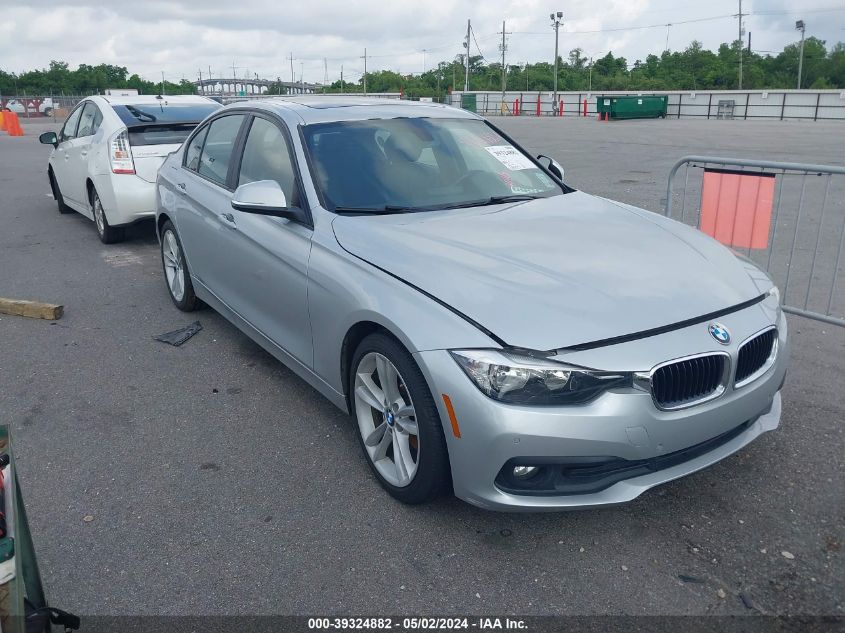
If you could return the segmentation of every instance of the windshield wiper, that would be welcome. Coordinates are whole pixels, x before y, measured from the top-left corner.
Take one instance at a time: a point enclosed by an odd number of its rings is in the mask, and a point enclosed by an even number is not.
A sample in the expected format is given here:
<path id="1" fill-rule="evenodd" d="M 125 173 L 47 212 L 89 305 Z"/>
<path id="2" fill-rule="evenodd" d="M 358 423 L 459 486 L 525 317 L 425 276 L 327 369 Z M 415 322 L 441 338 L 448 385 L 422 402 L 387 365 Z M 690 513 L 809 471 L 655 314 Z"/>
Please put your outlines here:
<path id="1" fill-rule="evenodd" d="M 130 105 L 126 105 L 126 109 L 137 118 L 141 120 L 145 120 L 148 122 L 153 122 L 157 121 L 157 117 L 147 112 L 141 110 L 134 106 Z"/>
<path id="2" fill-rule="evenodd" d="M 541 198 L 541 196 L 526 194 L 512 194 L 510 195 L 496 196 L 452 204 L 438 207 L 441 209 L 450 209 L 503 204 L 513 202 L 519 202 L 532 200 Z"/>
<path id="3" fill-rule="evenodd" d="M 412 207 L 408 207 L 395 205 L 387 205 L 380 207 L 360 207 L 338 206 L 334 207 L 334 212 L 340 214 L 377 215 L 408 212 L 416 210 Z"/>
<path id="4" fill-rule="evenodd" d="M 334 208 L 335 213 L 348 214 L 378 214 L 409 213 L 427 211 L 433 211 L 492 205 L 533 200 L 542 197 L 528 194 L 510 194 L 512 195 L 496 196 L 463 202 L 448 204 L 417 206 L 387 205 L 372 208 L 339 206 Z"/>

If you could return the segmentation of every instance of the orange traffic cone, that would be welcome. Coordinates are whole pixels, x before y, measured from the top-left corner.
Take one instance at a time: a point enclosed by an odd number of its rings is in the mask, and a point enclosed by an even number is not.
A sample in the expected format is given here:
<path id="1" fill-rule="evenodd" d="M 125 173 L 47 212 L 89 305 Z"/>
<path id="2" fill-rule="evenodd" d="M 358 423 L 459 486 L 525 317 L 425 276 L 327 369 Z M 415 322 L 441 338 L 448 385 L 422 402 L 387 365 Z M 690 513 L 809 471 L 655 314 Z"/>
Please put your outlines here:
<path id="1" fill-rule="evenodd" d="M 8 132 L 10 136 L 22 136 L 24 135 L 17 113 L 11 113 L 11 119 L 8 125 Z"/>

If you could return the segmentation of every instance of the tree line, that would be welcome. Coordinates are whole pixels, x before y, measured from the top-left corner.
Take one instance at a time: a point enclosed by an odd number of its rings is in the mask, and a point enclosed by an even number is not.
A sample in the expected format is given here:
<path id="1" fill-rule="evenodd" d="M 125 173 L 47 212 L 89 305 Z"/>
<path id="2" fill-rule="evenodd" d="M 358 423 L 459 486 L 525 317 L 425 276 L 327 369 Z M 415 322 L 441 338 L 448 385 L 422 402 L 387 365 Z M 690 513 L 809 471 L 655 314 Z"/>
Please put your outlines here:
<path id="1" fill-rule="evenodd" d="M 624 57 L 614 56 L 611 51 L 601 58 L 589 59 L 580 48 L 571 50 L 567 58 L 558 58 L 558 91 L 649 90 L 685 90 L 736 89 L 738 85 L 740 42 L 723 43 L 716 52 L 704 49 L 700 42 L 694 41 L 683 51 L 666 51 L 631 63 Z M 185 78 L 178 82 L 152 82 L 130 73 L 127 68 L 108 64 L 91 65 L 83 64 L 73 71 L 65 61 L 51 61 L 49 68 L 13 74 L 0 70 L 0 95 L 85 95 L 101 93 L 110 88 L 133 88 L 144 94 L 188 94 L 196 92 L 196 86 Z M 462 90 L 464 85 L 466 56 L 461 55 L 450 61 L 442 61 L 422 74 L 404 75 L 387 70 L 366 73 L 367 92 L 402 92 L 409 97 L 433 97 L 442 100 L 451 89 Z M 799 43 L 791 43 L 777 55 L 743 50 L 743 89 L 780 89 L 798 87 Z M 845 43 L 839 42 L 828 49 L 824 40 L 811 37 L 805 39 L 801 87 L 814 89 L 845 88 Z M 554 66 L 550 61 L 528 64 L 509 64 L 505 73 L 506 89 L 510 91 L 551 91 L 554 85 Z M 502 90 L 502 66 L 500 62 L 490 62 L 480 55 L 469 55 L 469 90 Z M 336 82 L 322 88 L 326 92 L 363 92 L 362 76 L 355 82 Z M 270 86 L 269 93 L 284 94 L 288 89 L 279 82 Z"/>

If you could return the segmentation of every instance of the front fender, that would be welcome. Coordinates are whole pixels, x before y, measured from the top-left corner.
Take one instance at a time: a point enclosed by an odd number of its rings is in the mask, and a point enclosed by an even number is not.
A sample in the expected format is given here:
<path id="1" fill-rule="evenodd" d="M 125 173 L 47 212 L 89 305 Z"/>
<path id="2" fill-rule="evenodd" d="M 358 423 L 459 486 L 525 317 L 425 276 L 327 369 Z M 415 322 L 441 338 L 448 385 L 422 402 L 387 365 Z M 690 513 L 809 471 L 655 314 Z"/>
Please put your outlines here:
<path id="1" fill-rule="evenodd" d="M 465 347 L 500 347 L 495 341 L 467 321 L 414 288 L 348 253 L 339 246 L 332 234 L 315 235 L 309 266 L 308 297 L 314 342 L 314 371 L 339 392 L 345 392 L 342 378 L 341 357 L 344 338 L 352 327 L 361 322 L 373 322 L 391 333 L 412 353 L 429 350 Z"/>

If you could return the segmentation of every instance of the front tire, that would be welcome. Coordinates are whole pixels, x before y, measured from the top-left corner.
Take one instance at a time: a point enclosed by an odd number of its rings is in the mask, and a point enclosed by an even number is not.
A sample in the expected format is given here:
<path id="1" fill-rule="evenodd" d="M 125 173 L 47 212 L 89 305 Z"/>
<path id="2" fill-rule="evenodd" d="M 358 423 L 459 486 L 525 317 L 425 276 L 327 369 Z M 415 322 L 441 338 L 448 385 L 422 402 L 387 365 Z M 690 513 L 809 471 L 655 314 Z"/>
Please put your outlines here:
<path id="1" fill-rule="evenodd" d="M 108 222 L 106 214 L 96 189 L 91 188 L 91 202 L 92 210 L 98 235 L 102 243 L 107 244 L 113 244 L 124 240 L 125 236 L 125 231 L 123 227 L 112 227 Z"/>
<path id="2" fill-rule="evenodd" d="M 448 453 L 439 413 L 423 375 L 413 358 L 396 340 L 382 333 L 368 335 L 360 344 L 353 355 L 349 380 L 353 416 L 357 423 L 359 440 L 369 465 L 381 485 L 396 499 L 406 504 L 419 504 L 433 500 L 450 489 L 451 481 Z"/>
<path id="3" fill-rule="evenodd" d="M 174 226 L 171 221 L 167 220 L 162 227 L 160 240 L 162 261 L 169 294 L 174 304 L 180 311 L 191 312 L 201 306 L 200 300 L 195 295 L 181 242 Z"/>

